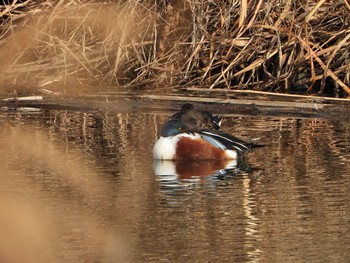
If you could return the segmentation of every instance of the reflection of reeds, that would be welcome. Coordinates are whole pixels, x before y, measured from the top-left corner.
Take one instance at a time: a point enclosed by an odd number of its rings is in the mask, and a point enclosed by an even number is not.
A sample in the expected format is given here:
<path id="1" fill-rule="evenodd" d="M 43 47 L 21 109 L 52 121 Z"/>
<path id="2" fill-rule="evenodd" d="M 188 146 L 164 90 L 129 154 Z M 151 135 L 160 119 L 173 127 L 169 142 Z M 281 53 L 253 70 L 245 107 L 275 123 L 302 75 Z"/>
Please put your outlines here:
<path id="1" fill-rule="evenodd" d="M 350 94 L 349 42 L 350 34 L 349 27 L 350 7 L 347 1 L 282 1 L 242 0 L 233 2 L 227 1 L 173 1 L 154 3 L 129 0 L 122 4 L 103 3 L 67 1 L 62 0 L 57 3 L 46 1 L 36 5 L 27 1 L 17 7 L 6 8 L 0 13 L 3 18 L 3 35 L 1 76 L 16 83 L 32 80 L 37 84 L 45 85 L 53 80 L 67 80 L 68 76 L 77 73 L 98 80 L 104 79 L 114 83 L 140 85 L 151 83 L 175 86 L 179 84 L 198 85 L 209 87 L 227 87 L 237 89 L 255 89 L 265 91 L 288 91 L 330 93 L 336 96 Z M 16 29 L 17 17 L 22 19 L 20 27 Z"/>
<path id="2" fill-rule="evenodd" d="M 341 127 L 347 123 L 334 123 L 319 119 L 296 119 L 289 117 L 270 118 L 245 116 L 239 118 L 225 117 L 223 127 L 228 133 L 251 138 L 260 138 L 265 147 L 256 149 L 249 154 L 249 163 L 255 168 L 251 173 L 225 181 L 217 186 L 212 184 L 187 191 L 161 192 L 152 172 L 152 145 L 157 138 L 156 127 L 168 118 L 163 112 L 157 115 L 144 112 L 135 115 L 130 108 L 129 113 L 106 112 L 106 114 L 54 111 L 30 116 L 17 114 L 15 119 L 3 120 L 0 145 L 1 164 L 0 189 L 1 231 L 0 246 L 13 261 L 23 262 L 22 254 L 32 258 L 34 262 L 50 262 L 52 253 L 40 254 L 42 246 L 45 251 L 56 248 L 57 243 L 62 245 L 58 258 L 71 257 L 66 262 L 91 262 L 100 260 L 104 254 L 98 249 L 107 247 L 106 256 L 122 256 L 132 250 L 134 257 L 129 262 L 142 262 L 167 258 L 171 261 L 179 261 L 179 254 L 186 261 L 211 258 L 213 262 L 221 262 L 224 254 L 232 253 L 232 261 L 240 261 L 244 258 L 270 262 L 283 261 L 290 251 L 296 251 L 295 258 L 305 258 L 305 247 L 311 258 L 315 258 L 315 249 L 323 249 L 318 242 L 325 244 L 332 237 L 336 255 L 345 255 L 349 248 L 337 245 L 343 241 L 341 233 L 346 233 L 348 207 L 345 201 L 349 199 L 348 180 L 343 180 L 348 172 L 349 162 L 343 147 L 349 145 L 348 127 Z M 19 243 L 6 243 L 5 233 L 13 233 L 11 240 Z M 18 253 L 17 247 L 29 250 L 30 254 Z M 329 254 L 329 248 L 324 254 L 316 255 L 320 259 Z M 332 231 L 321 232 L 319 226 Z M 15 244 L 14 250 L 9 250 L 10 244 Z M 344 197 L 337 199 L 338 192 Z M 127 262 L 123 257 L 119 262 Z M 136 236 L 135 244 L 131 239 Z"/>
<path id="3" fill-rule="evenodd" d="M 30 116 L 14 115 L 4 122 L 0 134 L 0 156 L 2 160 L 0 167 L 0 212 L 2 216 L 0 220 L 0 257 L 2 262 L 96 262 L 100 260 L 110 260 L 118 262 L 130 262 L 131 250 L 135 243 L 135 239 L 142 220 L 143 208 L 149 194 L 149 186 L 144 182 L 150 179 L 153 184 L 153 174 L 150 172 L 145 175 L 147 164 L 152 168 L 150 150 L 155 139 L 154 128 L 154 117 L 150 115 L 140 117 L 130 114 L 92 114 L 77 112 L 51 112 Z M 138 177 L 140 165 L 143 167 L 142 178 Z M 13 127 L 8 123 L 14 120 Z M 151 129 L 143 129 L 145 125 Z"/>
<path id="4" fill-rule="evenodd" d="M 0 131 L 2 139 L 0 143 L 0 156 L 2 160 L 0 167 L 1 174 L 0 179 L 1 184 L 0 191 L 0 212 L 2 216 L 0 220 L 0 227 L 2 234 L 0 238 L 0 257 L 2 262 L 95 262 L 103 258 L 112 258 L 119 257 L 122 262 L 128 262 L 126 257 L 129 244 L 125 238 L 125 229 L 121 230 L 115 227 L 115 223 L 108 219 L 110 217 L 122 224 L 123 220 L 119 219 L 118 213 L 111 212 L 110 207 L 114 205 L 114 189 L 109 180 L 99 175 L 95 168 L 83 161 L 79 153 L 72 150 L 67 153 L 65 149 L 55 144 L 49 137 L 47 133 L 39 130 L 34 126 L 12 127 L 11 131 Z M 119 212 L 125 208 L 118 206 Z M 31 134 L 25 131 L 31 129 Z"/>

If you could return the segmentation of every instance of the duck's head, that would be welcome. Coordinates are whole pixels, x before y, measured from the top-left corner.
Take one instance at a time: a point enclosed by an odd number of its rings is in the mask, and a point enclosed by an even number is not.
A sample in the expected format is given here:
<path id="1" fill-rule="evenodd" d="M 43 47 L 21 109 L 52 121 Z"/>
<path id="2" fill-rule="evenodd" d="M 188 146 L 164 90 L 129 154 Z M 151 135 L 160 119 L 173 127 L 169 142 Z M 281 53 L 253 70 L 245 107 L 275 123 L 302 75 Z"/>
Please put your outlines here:
<path id="1" fill-rule="evenodd" d="M 179 120 L 168 120 L 164 125 L 161 131 L 161 136 L 166 137 L 178 135 L 178 134 L 186 132 L 188 129 L 188 125 L 187 125 Z"/>

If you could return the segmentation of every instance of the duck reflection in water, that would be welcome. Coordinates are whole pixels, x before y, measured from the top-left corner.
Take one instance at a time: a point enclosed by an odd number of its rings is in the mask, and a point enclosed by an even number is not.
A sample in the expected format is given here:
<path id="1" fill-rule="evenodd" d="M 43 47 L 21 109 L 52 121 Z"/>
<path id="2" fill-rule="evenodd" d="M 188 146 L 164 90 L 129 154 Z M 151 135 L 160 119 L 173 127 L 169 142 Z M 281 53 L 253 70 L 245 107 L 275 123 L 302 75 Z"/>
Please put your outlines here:
<path id="1" fill-rule="evenodd" d="M 181 177 L 198 176 L 204 176 L 213 174 L 224 169 L 231 169 L 237 167 L 237 160 L 243 158 L 253 145 L 222 131 L 210 129 L 214 127 L 213 122 L 215 122 L 215 129 L 219 127 L 218 117 L 214 117 L 210 112 L 204 111 L 195 111 L 192 105 L 185 104 L 179 113 L 174 114 L 164 125 L 161 131 L 161 135 L 153 147 L 153 154 L 155 161 L 155 171 L 157 175 L 166 174 L 177 174 Z M 204 114 L 207 119 L 202 119 Z"/>
<path id="2" fill-rule="evenodd" d="M 157 176 L 166 176 L 173 179 L 195 179 L 197 178 L 215 175 L 222 175 L 237 168 L 237 160 L 217 160 L 195 161 L 186 161 L 158 160 L 154 160 L 154 171 Z"/>

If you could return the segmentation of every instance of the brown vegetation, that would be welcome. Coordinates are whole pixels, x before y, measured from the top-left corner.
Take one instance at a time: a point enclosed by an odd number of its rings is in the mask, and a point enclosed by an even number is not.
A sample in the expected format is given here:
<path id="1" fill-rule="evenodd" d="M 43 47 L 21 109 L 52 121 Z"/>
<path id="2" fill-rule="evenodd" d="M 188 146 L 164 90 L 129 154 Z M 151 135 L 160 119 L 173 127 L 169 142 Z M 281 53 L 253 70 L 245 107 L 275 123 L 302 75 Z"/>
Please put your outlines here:
<path id="1" fill-rule="evenodd" d="M 80 1 L 43 1 L 39 2 L 14 0 L 10 5 L 0 7 L 0 18 L 2 22 L 0 41 L 0 75 L 2 84 L 12 83 L 18 85 L 44 86 L 56 82 L 62 86 L 62 82 L 106 82 L 118 85 L 152 87 L 175 87 L 192 86 L 196 87 L 237 89 L 325 95 L 347 97 L 350 93 L 350 4 L 346 1 L 323 1 L 290 0 L 268 1 L 263 0 L 211 1 L 174 0 L 170 1 L 139 1 L 133 0 L 109 2 L 86 1 L 83 5 Z"/>

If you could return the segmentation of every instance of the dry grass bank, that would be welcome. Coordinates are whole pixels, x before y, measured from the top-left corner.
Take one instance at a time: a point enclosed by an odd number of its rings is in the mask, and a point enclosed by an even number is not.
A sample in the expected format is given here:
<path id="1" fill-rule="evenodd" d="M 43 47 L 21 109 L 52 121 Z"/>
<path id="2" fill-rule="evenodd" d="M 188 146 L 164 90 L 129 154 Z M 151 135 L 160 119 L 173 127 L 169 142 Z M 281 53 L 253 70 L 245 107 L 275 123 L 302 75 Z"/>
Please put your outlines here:
<path id="1" fill-rule="evenodd" d="M 122 86 L 165 87 L 196 86 L 210 88 L 249 89 L 263 91 L 326 95 L 338 97 L 347 97 L 350 93 L 350 4 L 346 1 L 322 1 L 290 0 L 268 1 L 263 0 L 211 1 L 174 0 L 170 1 L 139 1 L 134 0 L 109 2 L 87 1 L 83 4 L 74 0 L 66 1 L 43 1 L 35 3 L 31 1 L 13 1 L 12 5 L 2 6 L 0 13 L 2 24 L 0 40 L 0 77 L 3 85 L 14 84 L 39 88 L 56 83 L 61 88 L 65 82 L 71 86 L 90 83 L 108 83 Z"/>

